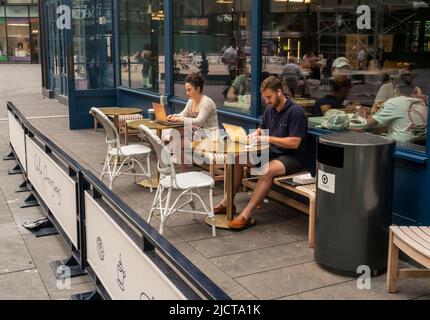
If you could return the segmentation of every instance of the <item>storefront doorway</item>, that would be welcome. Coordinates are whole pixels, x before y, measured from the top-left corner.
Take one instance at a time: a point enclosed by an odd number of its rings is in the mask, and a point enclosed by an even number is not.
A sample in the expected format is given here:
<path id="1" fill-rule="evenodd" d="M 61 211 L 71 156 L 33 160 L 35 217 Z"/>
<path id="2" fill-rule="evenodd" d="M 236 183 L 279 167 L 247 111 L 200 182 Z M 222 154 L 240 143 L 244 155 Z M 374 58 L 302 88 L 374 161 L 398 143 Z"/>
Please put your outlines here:
<path id="1" fill-rule="evenodd" d="M 0 63 L 39 63 L 39 20 L 37 6 L 36 4 L 28 5 L 9 5 L 0 6 Z"/>
<path id="2" fill-rule="evenodd" d="M 47 46 L 48 73 L 49 89 L 63 96 L 67 96 L 68 92 L 67 69 L 66 39 L 66 31 L 62 30 L 57 27 L 57 8 L 63 4 L 63 1 L 56 1 L 49 0 L 45 2 L 45 16 L 46 18 L 45 23 L 47 26 L 48 48 Z"/>

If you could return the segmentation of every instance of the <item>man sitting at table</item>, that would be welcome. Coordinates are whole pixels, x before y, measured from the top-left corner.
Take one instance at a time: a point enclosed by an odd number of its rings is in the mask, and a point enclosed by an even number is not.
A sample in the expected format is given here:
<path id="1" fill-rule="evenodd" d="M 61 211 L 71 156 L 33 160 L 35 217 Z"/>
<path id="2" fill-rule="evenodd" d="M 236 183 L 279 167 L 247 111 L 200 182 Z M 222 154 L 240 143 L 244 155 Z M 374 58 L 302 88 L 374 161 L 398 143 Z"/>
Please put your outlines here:
<path id="1" fill-rule="evenodd" d="M 246 228 L 252 226 L 255 221 L 251 218 L 258 205 L 264 200 L 271 188 L 273 182 L 273 178 L 280 176 L 293 174 L 303 170 L 306 147 L 307 133 L 307 126 L 308 122 L 303 108 L 299 106 L 292 101 L 287 99 L 284 94 L 281 81 L 277 78 L 272 76 L 263 81 L 261 88 L 261 93 L 266 103 L 266 109 L 262 121 L 261 127 L 254 133 L 249 136 L 252 143 L 270 144 L 269 163 L 261 164 L 268 166 L 265 174 L 260 177 L 256 187 L 248 204 L 241 214 L 231 221 L 230 226 L 232 229 L 241 230 Z M 234 193 L 235 195 L 242 181 L 244 164 L 239 164 L 235 166 L 234 180 Z M 227 210 L 227 195 L 225 195 L 223 200 L 215 207 L 215 214 L 225 214 Z M 262 135 L 263 130 L 268 130 L 269 136 Z"/>
<path id="2" fill-rule="evenodd" d="M 428 97 L 422 94 L 417 95 L 415 86 L 406 83 L 397 86 L 394 91 L 396 97 L 385 102 L 381 107 L 375 106 L 372 109 L 367 124 L 369 128 L 381 125 L 388 127 L 388 137 L 389 137 L 401 142 L 413 142 L 417 139 L 425 139 L 427 132 L 428 106 Z"/>
<path id="3" fill-rule="evenodd" d="M 316 101 L 316 102 L 313 108 L 313 117 L 320 117 L 325 115 L 329 110 L 334 109 L 341 109 L 345 107 L 344 104 L 345 101 L 348 96 L 352 86 L 350 81 L 346 75 L 337 75 L 329 80 L 330 91 L 326 96 Z"/>
<path id="4" fill-rule="evenodd" d="M 235 102 L 238 101 L 238 96 L 241 95 L 246 95 L 251 93 L 251 89 L 250 91 L 251 86 L 250 81 L 251 83 L 251 75 L 248 68 L 245 65 L 244 69 L 239 76 L 236 77 L 231 86 L 227 94 L 227 101 L 231 102 Z"/>

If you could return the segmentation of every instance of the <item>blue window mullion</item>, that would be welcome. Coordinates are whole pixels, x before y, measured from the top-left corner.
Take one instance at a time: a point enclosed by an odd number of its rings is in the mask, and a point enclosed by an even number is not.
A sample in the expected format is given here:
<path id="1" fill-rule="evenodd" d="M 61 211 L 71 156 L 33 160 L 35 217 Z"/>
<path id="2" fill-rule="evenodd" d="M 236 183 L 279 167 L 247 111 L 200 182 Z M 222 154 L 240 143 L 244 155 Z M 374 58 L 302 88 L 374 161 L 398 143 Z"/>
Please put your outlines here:
<path id="1" fill-rule="evenodd" d="M 113 26 L 112 39 L 111 39 L 113 47 L 113 54 L 112 61 L 115 75 L 114 80 L 114 88 L 117 88 L 121 83 L 120 76 L 121 78 L 121 63 L 120 40 L 120 19 L 119 0 L 113 0 L 112 7 L 112 20 Z"/>
<path id="2" fill-rule="evenodd" d="M 256 118 L 259 116 L 261 105 L 260 91 L 259 89 L 261 81 L 262 53 L 262 16 L 261 12 L 262 6 L 262 0 L 252 0 L 252 42 L 251 65 L 251 72 L 252 76 L 251 81 L 251 86 L 252 90 L 251 94 L 252 98 L 251 113 L 251 117 Z"/>
<path id="3" fill-rule="evenodd" d="M 173 58 L 173 49 L 174 51 L 173 42 L 173 0 L 164 0 L 164 36 L 165 58 L 165 93 L 168 98 L 174 97 L 174 89 L 173 74 L 174 72 L 173 67 L 174 63 Z"/>

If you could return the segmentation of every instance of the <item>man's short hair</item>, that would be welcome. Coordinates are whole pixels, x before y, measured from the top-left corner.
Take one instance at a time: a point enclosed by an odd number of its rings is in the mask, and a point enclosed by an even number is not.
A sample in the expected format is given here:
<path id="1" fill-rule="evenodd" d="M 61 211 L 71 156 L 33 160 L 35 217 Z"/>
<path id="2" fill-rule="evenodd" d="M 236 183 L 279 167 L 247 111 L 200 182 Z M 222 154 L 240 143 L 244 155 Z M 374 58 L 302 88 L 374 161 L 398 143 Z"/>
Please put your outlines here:
<path id="1" fill-rule="evenodd" d="M 262 82 L 261 86 L 260 91 L 263 92 L 269 89 L 273 91 L 273 92 L 277 92 L 279 90 L 283 90 L 282 82 L 278 78 L 274 76 L 270 76 Z"/>
<path id="2" fill-rule="evenodd" d="M 397 94 L 397 95 L 402 96 L 411 97 L 413 94 L 416 88 L 415 86 L 408 84 L 401 84 L 396 86 L 395 90 Z"/>

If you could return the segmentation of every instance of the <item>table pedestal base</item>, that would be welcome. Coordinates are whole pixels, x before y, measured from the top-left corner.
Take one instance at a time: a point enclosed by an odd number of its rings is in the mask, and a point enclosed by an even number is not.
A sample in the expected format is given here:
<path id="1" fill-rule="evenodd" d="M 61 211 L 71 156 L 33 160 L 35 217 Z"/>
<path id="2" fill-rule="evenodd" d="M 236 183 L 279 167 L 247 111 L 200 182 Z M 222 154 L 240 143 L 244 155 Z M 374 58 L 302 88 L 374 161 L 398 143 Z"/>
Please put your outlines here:
<path id="1" fill-rule="evenodd" d="M 141 187 L 150 189 L 150 183 L 149 179 L 146 179 L 138 183 Z M 152 183 L 151 181 L 152 187 L 153 189 L 157 189 L 159 185 L 159 179 L 157 177 L 153 177 L 155 178 L 152 178 Z"/>

